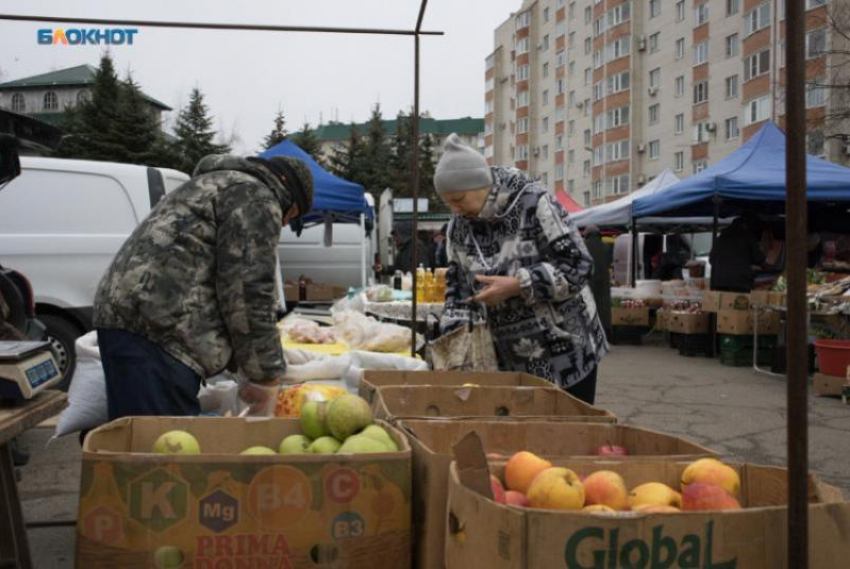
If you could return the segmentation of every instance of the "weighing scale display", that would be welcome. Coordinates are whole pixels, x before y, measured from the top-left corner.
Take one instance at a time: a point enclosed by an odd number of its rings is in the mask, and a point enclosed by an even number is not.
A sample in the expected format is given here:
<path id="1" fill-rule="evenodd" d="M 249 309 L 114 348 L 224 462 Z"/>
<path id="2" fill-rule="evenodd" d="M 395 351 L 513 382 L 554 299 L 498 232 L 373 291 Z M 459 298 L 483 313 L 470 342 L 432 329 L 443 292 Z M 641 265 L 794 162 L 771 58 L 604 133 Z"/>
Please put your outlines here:
<path id="1" fill-rule="evenodd" d="M 33 388 L 35 388 L 48 381 L 59 374 L 55 366 L 53 360 L 47 360 L 26 370 L 26 376 L 28 381 Z"/>

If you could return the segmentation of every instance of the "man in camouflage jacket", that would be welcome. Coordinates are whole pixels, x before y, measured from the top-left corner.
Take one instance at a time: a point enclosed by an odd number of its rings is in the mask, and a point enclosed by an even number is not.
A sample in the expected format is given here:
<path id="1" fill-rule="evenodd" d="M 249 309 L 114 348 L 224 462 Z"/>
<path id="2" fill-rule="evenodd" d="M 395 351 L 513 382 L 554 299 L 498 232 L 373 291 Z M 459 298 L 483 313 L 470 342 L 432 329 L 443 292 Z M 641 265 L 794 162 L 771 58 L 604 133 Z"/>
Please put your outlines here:
<path id="1" fill-rule="evenodd" d="M 281 227 L 307 213 L 313 204 L 313 179 L 303 161 L 285 156 L 265 159 L 215 155 L 200 160 L 192 179 L 164 197 L 125 242 L 100 283 L 94 303 L 94 317 L 106 379 L 109 418 L 131 415 L 190 415 L 200 413 L 197 397 L 200 382 L 234 363 L 251 382 L 243 394 L 248 402 L 272 397 L 286 367 L 275 319 L 275 276 L 277 248 Z"/>

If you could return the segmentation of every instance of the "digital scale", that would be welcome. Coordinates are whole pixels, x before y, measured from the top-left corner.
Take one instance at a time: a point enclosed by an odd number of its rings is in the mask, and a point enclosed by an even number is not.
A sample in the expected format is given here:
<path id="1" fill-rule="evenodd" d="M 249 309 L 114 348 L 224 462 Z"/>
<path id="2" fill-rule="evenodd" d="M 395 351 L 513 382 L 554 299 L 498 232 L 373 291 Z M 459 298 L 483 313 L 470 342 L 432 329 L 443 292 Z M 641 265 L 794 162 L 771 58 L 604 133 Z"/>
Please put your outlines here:
<path id="1" fill-rule="evenodd" d="M 43 390 L 47 389 L 61 381 L 63 377 L 58 365 L 51 352 L 49 342 L 29 341 L 0 341 L 0 398 L 17 400 L 30 399 Z"/>

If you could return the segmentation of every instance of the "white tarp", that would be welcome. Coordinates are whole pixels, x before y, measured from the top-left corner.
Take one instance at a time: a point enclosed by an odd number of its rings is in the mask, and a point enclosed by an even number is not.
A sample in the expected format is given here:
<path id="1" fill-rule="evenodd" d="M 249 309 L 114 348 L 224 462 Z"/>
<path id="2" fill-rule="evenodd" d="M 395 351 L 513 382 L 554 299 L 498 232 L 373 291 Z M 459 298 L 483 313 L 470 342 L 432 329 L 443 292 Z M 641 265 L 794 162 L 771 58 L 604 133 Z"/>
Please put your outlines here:
<path id="1" fill-rule="evenodd" d="M 640 189 L 615 201 L 592 207 L 578 213 L 570 215 L 572 219 L 581 229 L 591 224 L 600 227 L 627 226 L 631 224 L 632 202 L 636 199 L 646 197 L 678 182 L 679 178 L 670 170 L 665 170 Z M 654 220 L 664 224 L 674 224 L 681 223 L 681 220 L 671 219 Z M 647 223 L 647 219 L 640 219 L 639 224 Z"/>

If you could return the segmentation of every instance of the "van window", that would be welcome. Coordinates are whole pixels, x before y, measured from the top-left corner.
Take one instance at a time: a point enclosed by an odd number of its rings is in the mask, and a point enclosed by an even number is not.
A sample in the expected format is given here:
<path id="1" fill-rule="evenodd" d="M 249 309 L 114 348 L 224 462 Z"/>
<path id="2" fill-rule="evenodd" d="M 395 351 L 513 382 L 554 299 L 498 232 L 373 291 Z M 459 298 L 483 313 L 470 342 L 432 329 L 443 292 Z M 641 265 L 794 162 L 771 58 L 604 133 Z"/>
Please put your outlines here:
<path id="1" fill-rule="evenodd" d="M 20 177 L 12 181 L 0 194 L 0 234 L 109 234 L 127 234 L 135 228 L 137 221 L 134 210 L 124 187 L 114 178 L 95 174 L 45 170 L 25 169 Z"/>
<path id="2" fill-rule="evenodd" d="M 147 175 L 149 192 L 150 204 L 151 209 L 165 196 L 165 188 L 162 174 L 156 168 L 148 167 L 147 170 Z"/>

